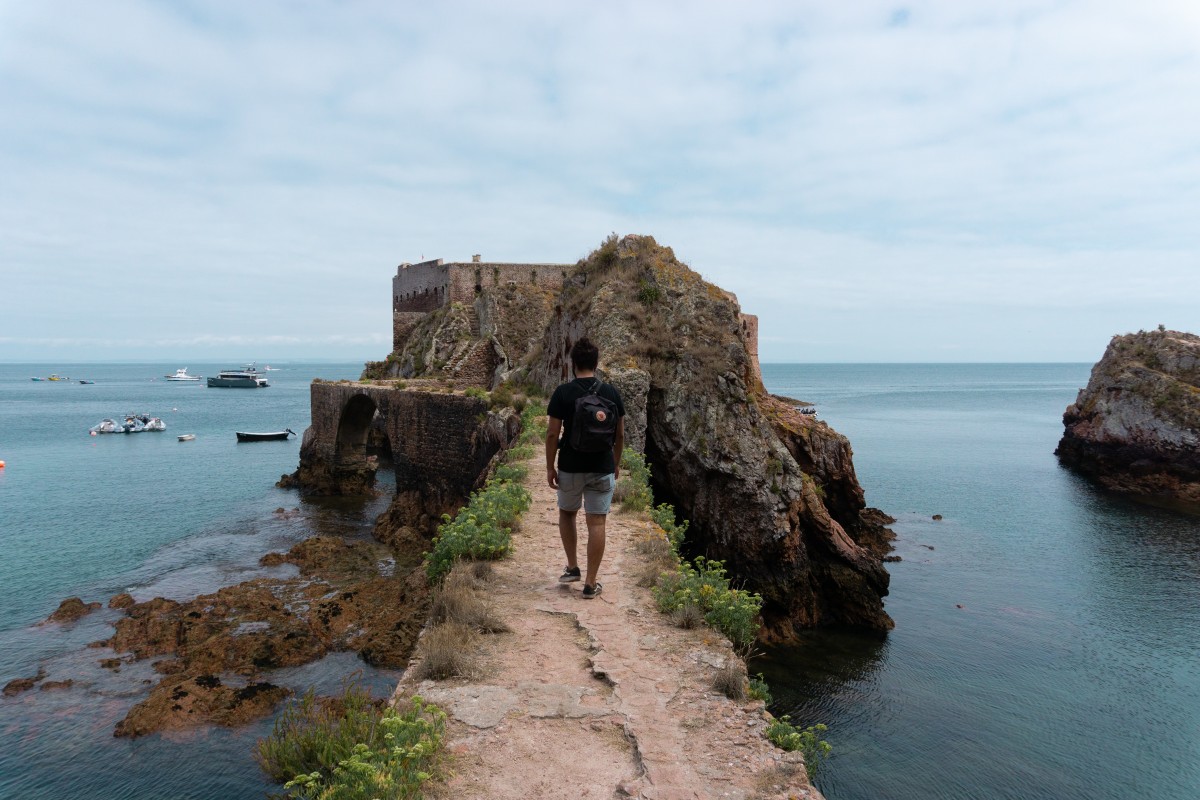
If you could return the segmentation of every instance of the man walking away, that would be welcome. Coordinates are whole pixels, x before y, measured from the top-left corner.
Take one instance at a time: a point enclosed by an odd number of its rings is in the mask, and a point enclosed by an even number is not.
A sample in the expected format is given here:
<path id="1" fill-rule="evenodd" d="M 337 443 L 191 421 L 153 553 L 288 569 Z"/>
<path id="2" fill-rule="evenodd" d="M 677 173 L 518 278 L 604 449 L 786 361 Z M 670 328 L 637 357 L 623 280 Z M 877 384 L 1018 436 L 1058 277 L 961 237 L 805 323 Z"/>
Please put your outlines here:
<path id="1" fill-rule="evenodd" d="M 565 583 L 578 581 L 582 578 L 577 559 L 577 511 L 583 505 L 588 533 L 586 575 L 582 595 L 584 599 L 592 599 L 601 593 L 603 587 L 597 579 L 605 548 L 606 522 L 619 469 L 624 441 L 624 406 L 618 390 L 595 377 L 599 356 L 598 348 L 584 336 L 569 351 L 576 378 L 557 387 L 548 404 L 549 424 L 546 441 L 547 481 L 558 493 L 560 535 L 567 559 L 567 566 L 559 581 Z"/>

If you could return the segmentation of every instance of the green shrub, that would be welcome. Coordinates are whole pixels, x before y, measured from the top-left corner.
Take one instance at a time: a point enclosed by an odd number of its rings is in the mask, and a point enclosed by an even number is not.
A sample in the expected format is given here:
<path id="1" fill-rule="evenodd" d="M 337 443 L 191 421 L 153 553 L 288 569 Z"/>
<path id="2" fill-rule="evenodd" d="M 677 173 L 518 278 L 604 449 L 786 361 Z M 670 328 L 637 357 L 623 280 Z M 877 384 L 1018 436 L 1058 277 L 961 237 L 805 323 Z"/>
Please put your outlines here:
<path id="1" fill-rule="evenodd" d="M 473 493 L 467 505 L 463 507 L 453 519 L 446 513 L 433 541 L 433 550 L 425 554 L 425 568 L 430 580 L 440 580 L 458 559 L 489 560 L 504 557 L 511 549 L 511 526 L 529 506 L 531 498 L 527 490 L 514 481 L 493 478 L 480 491 Z"/>
<path id="2" fill-rule="evenodd" d="M 544 405 L 530 404 L 520 410 L 522 426 L 522 432 L 517 442 L 522 445 L 535 445 L 544 441 L 547 431 L 546 409 Z"/>
<path id="3" fill-rule="evenodd" d="M 493 475 L 493 480 L 503 481 L 520 482 L 524 480 L 528 473 L 528 468 L 520 464 L 515 464 L 503 463 L 498 465 Z"/>
<path id="4" fill-rule="evenodd" d="M 336 765 L 331 775 L 322 770 L 299 774 L 285 785 L 291 796 L 300 800 L 369 800 L 384 797 L 402 800 L 421 797 L 421 785 L 435 776 L 444 739 L 446 714 L 436 706 L 426 705 L 419 696 L 414 696 L 404 712 L 389 708 L 384 711 L 378 725 L 383 741 L 374 746 L 363 743 L 355 744 L 350 754 Z"/>
<path id="5" fill-rule="evenodd" d="M 536 451 L 534 445 L 518 442 L 518 445 L 509 449 L 505 456 L 505 461 L 510 462 L 524 461 L 532 457 Z"/>
<path id="6" fill-rule="evenodd" d="M 664 503 L 650 510 L 650 517 L 666 534 L 673 551 L 678 555 L 690 522 L 685 520 L 681 523 L 676 523 L 676 516 L 674 506 Z"/>
<path id="7" fill-rule="evenodd" d="M 503 383 L 491 391 L 491 404 L 492 408 L 498 408 L 512 405 L 514 398 L 513 387 L 507 383 Z"/>
<path id="8" fill-rule="evenodd" d="M 415 696 L 403 711 L 373 700 L 360 685 L 351 681 L 337 698 L 317 698 L 311 689 L 298 701 L 291 703 L 278 718 L 270 735 L 257 742 L 253 756 L 272 780 L 285 784 L 286 797 L 308 800 L 361 800 L 379 796 L 386 786 L 389 797 L 408 798 L 419 796 L 420 784 L 432 777 L 437 765 L 444 732 L 445 713 Z"/>
<path id="9" fill-rule="evenodd" d="M 638 299 L 643 305 L 650 306 L 658 302 L 662 297 L 662 293 L 658 286 L 644 279 L 639 280 Z"/>
<path id="10" fill-rule="evenodd" d="M 786 751 L 800 751 L 804 758 L 807 773 L 810 779 L 815 777 L 820 764 L 832 751 L 832 746 L 826 741 L 820 739 L 820 735 L 827 730 L 827 725 L 819 724 L 801 730 L 792 725 L 787 715 L 773 721 L 765 731 L 766 737 L 777 746 Z"/>
<path id="11" fill-rule="evenodd" d="M 355 683 L 350 683 L 337 698 L 317 698 L 313 689 L 308 690 L 300 700 L 289 703 L 276 721 L 271 735 L 257 742 L 253 755 L 261 768 L 273 779 L 281 783 L 303 773 L 319 770 L 331 775 L 338 763 L 350 756 L 355 745 L 361 743 L 377 747 L 383 740 L 378 726 L 383 714 L 383 705 L 372 700 L 368 691 Z"/>
<path id="12" fill-rule="evenodd" d="M 488 393 L 484 390 L 478 387 L 468 387 L 464 392 L 464 396 L 480 399 L 488 399 Z"/>
<path id="13" fill-rule="evenodd" d="M 748 694 L 753 699 L 763 701 L 766 705 L 770 705 L 773 700 L 769 687 L 764 678 L 762 672 L 749 678 L 749 689 Z"/>
<path id="14" fill-rule="evenodd" d="M 693 562 L 681 562 L 677 572 L 663 574 L 652 591 L 660 610 L 668 614 L 690 604 L 700 608 L 707 623 L 726 635 L 735 646 L 746 647 L 753 643 L 758 632 L 762 598 L 758 594 L 730 588 L 723 562 L 698 556 Z"/>
<path id="15" fill-rule="evenodd" d="M 615 488 L 614 496 L 621 504 L 621 510 L 625 512 L 642 512 L 650 508 L 653 501 L 653 495 L 649 483 L 649 468 L 643 455 L 631 449 L 625 449 L 622 454 L 621 465 L 622 474 Z"/>

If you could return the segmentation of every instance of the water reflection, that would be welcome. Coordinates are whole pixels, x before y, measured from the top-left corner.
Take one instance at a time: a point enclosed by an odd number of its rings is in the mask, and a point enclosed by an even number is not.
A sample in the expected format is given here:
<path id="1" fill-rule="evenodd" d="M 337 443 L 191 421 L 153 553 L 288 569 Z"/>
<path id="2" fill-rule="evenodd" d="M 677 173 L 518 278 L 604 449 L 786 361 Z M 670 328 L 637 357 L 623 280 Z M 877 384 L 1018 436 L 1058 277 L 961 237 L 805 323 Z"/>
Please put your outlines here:
<path id="1" fill-rule="evenodd" d="M 779 714 L 791 714 L 796 722 L 804 722 L 812 704 L 827 704 L 867 692 L 886 660 L 889 644 L 875 635 L 858 631 L 833 629 L 804 633 L 799 642 L 793 645 L 770 647 L 749 663 L 751 674 L 761 673 L 772 689 L 773 698 L 772 711 Z"/>

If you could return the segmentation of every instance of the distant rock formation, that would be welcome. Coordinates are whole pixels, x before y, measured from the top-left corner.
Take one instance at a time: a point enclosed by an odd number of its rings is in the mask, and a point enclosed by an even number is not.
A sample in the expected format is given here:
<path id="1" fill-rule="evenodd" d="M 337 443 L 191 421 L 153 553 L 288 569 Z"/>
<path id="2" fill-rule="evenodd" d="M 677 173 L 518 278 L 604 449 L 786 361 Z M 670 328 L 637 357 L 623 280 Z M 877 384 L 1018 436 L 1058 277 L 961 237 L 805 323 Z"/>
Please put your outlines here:
<path id="1" fill-rule="evenodd" d="M 1162 330 L 1114 336 L 1101 360 L 1094 366 L 1088 384 L 1064 413 L 1065 432 L 1056 451 L 1061 462 L 1114 491 L 1158 499 L 1180 501 L 1200 507 L 1200 337 L 1190 333 Z"/>
<path id="2" fill-rule="evenodd" d="M 892 534 L 883 527 L 891 518 L 867 508 L 854 472 L 849 441 L 825 424 L 764 391 L 757 362 L 756 319 L 742 315 L 735 297 L 702 279 L 650 236 L 611 237 L 569 276 L 541 341 L 526 360 L 528 377 L 548 389 L 567 377 L 569 349 L 585 333 L 601 347 L 601 374 L 620 389 L 627 405 L 627 438 L 651 462 L 656 494 L 690 522 L 688 549 L 724 561 L 735 581 L 764 596 L 765 639 L 792 640 L 800 628 L 841 623 L 884 631 L 894 625 L 882 607 L 890 579 L 881 562 Z"/>

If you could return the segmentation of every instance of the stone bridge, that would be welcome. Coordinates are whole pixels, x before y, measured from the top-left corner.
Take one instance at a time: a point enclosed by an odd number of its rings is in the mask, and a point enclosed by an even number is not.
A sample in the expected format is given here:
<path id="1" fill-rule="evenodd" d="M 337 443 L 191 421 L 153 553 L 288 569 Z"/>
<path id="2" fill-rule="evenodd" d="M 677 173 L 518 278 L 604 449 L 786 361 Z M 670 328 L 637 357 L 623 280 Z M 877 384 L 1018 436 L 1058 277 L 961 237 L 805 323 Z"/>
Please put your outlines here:
<path id="1" fill-rule="evenodd" d="M 307 496 L 345 496 L 371 493 L 375 482 L 376 457 L 368 453 L 370 447 L 389 452 L 395 468 L 397 497 L 392 507 L 409 517 L 408 524 L 428 530 L 435 526 L 442 513 L 451 513 L 484 481 L 490 461 L 520 433 L 520 418 L 509 408 L 493 413 L 484 400 L 462 395 L 380 385 L 315 381 L 311 386 L 311 425 L 304 433 L 298 470 L 293 480 Z"/>

